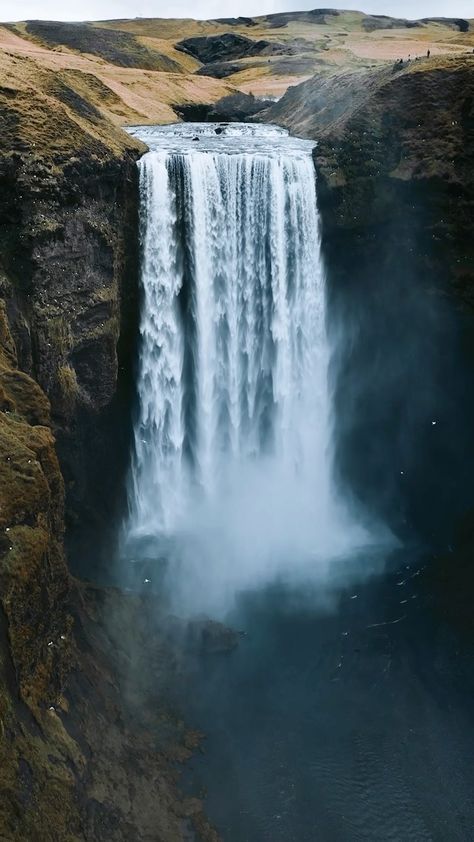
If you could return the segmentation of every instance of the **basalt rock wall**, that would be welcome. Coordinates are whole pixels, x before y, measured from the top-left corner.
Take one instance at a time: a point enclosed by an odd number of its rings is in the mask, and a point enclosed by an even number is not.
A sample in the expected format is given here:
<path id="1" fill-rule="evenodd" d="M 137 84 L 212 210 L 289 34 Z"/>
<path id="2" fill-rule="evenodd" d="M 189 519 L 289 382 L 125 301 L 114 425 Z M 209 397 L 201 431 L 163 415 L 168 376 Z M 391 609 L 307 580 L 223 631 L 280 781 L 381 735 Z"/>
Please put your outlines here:
<path id="1" fill-rule="evenodd" d="M 95 165 L 83 160 L 67 161 L 59 174 L 29 172 L 22 167 L 8 173 L 7 188 L 1 195 L 5 214 L 13 218 L 3 251 L 5 301 L 21 369 L 34 378 L 49 398 L 68 499 L 68 512 L 72 522 L 104 514 L 112 500 L 122 464 L 120 456 L 126 448 L 125 440 L 117 447 L 116 436 L 125 435 L 120 412 L 129 401 L 129 381 L 136 323 L 137 295 L 136 245 L 137 233 L 137 192 L 135 159 L 130 155 Z"/>
<path id="2" fill-rule="evenodd" d="M 378 70 L 343 72 L 313 78 L 291 90 L 265 114 L 265 119 L 283 124 L 295 133 L 315 138 L 322 243 L 326 262 L 330 330 L 335 341 L 331 372 L 335 402 L 335 440 L 339 480 L 362 512 L 375 514 L 403 539 L 420 538 L 434 549 L 424 577 L 426 594 L 435 611 L 460 632 L 472 634 L 474 486 L 474 228 L 474 56 L 453 58 L 431 58 Z"/>
<path id="3" fill-rule="evenodd" d="M 340 477 L 370 511 L 378 511 L 399 534 L 419 534 L 436 544 L 450 541 L 458 515 L 473 504 L 474 453 L 472 444 L 474 375 L 474 59 L 470 58 L 427 60 L 381 70 L 312 79 L 290 92 L 266 114 L 266 119 L 285 124 L 293 131 L 319 140 L 315 153 L 323 246 L 326 260 L 330 327 L 335 343 L 332 372 L 335 393 L 338 466 Z"/>

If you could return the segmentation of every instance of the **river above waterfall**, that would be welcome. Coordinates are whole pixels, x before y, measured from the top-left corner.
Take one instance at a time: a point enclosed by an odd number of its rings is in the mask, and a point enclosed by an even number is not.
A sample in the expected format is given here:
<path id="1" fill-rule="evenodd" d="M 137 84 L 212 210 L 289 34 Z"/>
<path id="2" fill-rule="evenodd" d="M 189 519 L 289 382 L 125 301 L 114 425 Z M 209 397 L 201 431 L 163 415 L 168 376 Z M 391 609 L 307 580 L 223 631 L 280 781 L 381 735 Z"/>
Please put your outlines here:
<path id="1" fill-rule="evenodd" d="M 314 141 L 301 139 L 290 136 L 288 130 L 275 125 L 270 125 L 221 122 L 223 123 L 183 123 L 158 126 L 138 126 L 129 128 L 127 132 L 145 142 L 151 152 L 166 150 L 172 153 L 183 154 L 202 152 L 221 154 L 251 155 L 260 154 L 274 158 L 280 154 L 286 156 L 290 154 L 305 158 L 310 155 L 315 146 Z"/>

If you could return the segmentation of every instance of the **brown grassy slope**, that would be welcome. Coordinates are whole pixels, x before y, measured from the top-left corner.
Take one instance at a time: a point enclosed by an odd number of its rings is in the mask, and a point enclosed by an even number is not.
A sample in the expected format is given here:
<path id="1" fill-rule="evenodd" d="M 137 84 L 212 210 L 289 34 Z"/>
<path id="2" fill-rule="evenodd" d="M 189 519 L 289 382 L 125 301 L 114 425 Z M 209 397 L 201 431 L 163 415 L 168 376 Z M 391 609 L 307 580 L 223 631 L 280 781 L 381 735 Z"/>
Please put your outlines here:
<path id="1" fill-rule="evenodd" d="M 118 154 L 128 149 L 137 148 L 135 143 L 124 133 L 113 125 L 94 104 L 94 100 L 100 98 L 87 75 L 74 76 L 73 71 L 54 72 L 29 56 L 22 54 L 10 54 L 0 50 L 0 118 L 1 122 L 0 151 L 3 156 L 18 151 L 32 157 L 54 160 L 55 156 L 67 154 L 74 155 L 75 151 L 103 160 L 109 153 Z"/>
<path id="2" fill-rule="evenodd" d="M 401 57 L 424 56 L 429 48 L 433 56 L 455 54 L 472 51 L 474 22 L 465 22 L 469 30 L 462 32 L 454 23 L 431 21 L 408 25 L 406 21 L 376 18 L 357 12 L 343 12 L 331 14 L 306 12 L 235 20 L 207 21 L 164 19 L 115 20 L 76 25 L 41 22 L 20 23 L 0 28 L 0 51 L 4 59 L 27 58 L 38 68 L 68 75 L 66 82 L 116 124 L 171 122 L 177 119 L 173 104 L 210 104 L 237 90 L 261 96 L 280 96 L 291 86 L 315 74 L 330 74 L 336 70 L 356 71 L 383 66 Z M 232 60 L 231 74 L 222 80 L 203 75 L 195 76 L 196 72 L 213 72 L 212 64 L 205 67 L 191 55 L 175 48 L 177 43 L 189 37 L 222 35 L 227 32 L 283 45 L 286 54 L 256 56 Z M 0 71 L 0 83 L 5 73 L 4 66 Z"/>
<path id="3" fill-rule="evenodd" d="M 414 24 L 401 20 L 375 18 L 359 12 L 342 11 L 337 13 L 327 14 L 313 12 L 272 15 L 244 19 L 211 21 L 142 19 L 100 22 L 100 26 L 133 34 L 140 39 L 146 38 L 149 46 L 156 39 L 174 44 L 185 38 L 222 34 L 229 31 L 256 40 L 262 39 L 287 45 L 288 56 L 265 56 L 251 60 L 243 59 L 232 61 L 240 70 L 226 79 L 240 90 L 258 95 L 282 95 L 289 85 L 297 83 L 317 72 L 330 72 L 336 68 L 351 70 L 379 66 L 402 58 L 424 56 L 429 48 L 433 56 L 472 51 L 474 21 L 468 21 L 468 32 L 460 32 L 459 27 L 450 22 L 427 21 Z"/>
<path id="4" fill-rule="evenodd" d="M 50 49 L 21 36 L 21 28 L 14 32 L 8 28 L 0 26 L 0 84 L 23 91 L 27 90 L 46 105 L 44 99 L 51 87 L 53 77 L 58 78 L 100 112 L 99 116 L 108 118 L 116 125 L 156 122 L 160 123 L 173 122 L 177 117 L 172 104 L 185 102 L 194 103 L 212 103 L 235 91 L 233 87 L 214 79 L 195 76 L 188 72 L 173 73 L 118 66 L 88 54 L 80 54 L 66 48 Z M 110 129 L 110 143 L 124 147 L 131 144 L 126 137 Z M 55 112 L 55 99 L 54 94 L 44 112 L 51 117 Z M 100 128 L 90 128 L 93 134 L 100 133 Z M 109 136 L 109 129 L 102 123 L 105 135 Z M 184 63 L 188 63 L 189 57 L 184 57 Z M 54 125 L 50 130 L 55 133 Z"/>
<path id="5" fill-rule="evenodd" d="M 145 47 L 132 35 L 126 32 L 93 26 L 87 23 L 70 25 L 62 22 L 29 21 L 25 24 L 24 33 L 33 40 L 53 48 L 61 45 L 79 53 L 87 53 L 97 57 L 109 63 L 124 67 L 132 67 L 150 70 L 172 72 L 180 72 L 180 66 L 168 56 L 163 55 L 159 51 Z"/>

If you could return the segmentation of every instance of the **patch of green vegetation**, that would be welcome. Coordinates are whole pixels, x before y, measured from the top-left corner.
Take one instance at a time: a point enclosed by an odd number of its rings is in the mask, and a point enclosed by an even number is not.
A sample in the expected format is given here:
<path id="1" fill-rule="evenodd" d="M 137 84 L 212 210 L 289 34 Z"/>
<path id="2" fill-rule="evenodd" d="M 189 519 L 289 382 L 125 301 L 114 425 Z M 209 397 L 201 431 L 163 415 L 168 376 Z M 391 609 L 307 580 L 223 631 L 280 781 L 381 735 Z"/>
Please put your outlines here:
<path id="1" fill-rule="evenodd" d="M 32 425 L 48 425 L 50 422 L 50 408 L 49 401 L 44 393 L 39 386 L 30 376 L 23 372 L 16 370 L 0 371 L 0 384 L 6 395 L 14 404 L 16 410 L 20 412 L 25 419 Z"/>

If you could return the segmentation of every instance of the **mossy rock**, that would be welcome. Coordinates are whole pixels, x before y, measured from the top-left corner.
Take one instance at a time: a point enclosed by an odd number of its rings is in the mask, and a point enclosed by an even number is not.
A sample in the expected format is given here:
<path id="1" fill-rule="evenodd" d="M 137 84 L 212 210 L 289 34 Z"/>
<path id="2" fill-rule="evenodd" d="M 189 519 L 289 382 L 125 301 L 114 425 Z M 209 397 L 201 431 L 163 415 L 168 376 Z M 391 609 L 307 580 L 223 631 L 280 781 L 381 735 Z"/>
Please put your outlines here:
<path id="1" fill-rule="evenodd" d="M 50 405 L 47 397 L 35 381 L 28 375 L 23 372 L 15 370 L 0 371 L 0 385 L 8 397 L 14 404 L 18 412 L 32 425 L 50 425 Z"/>

